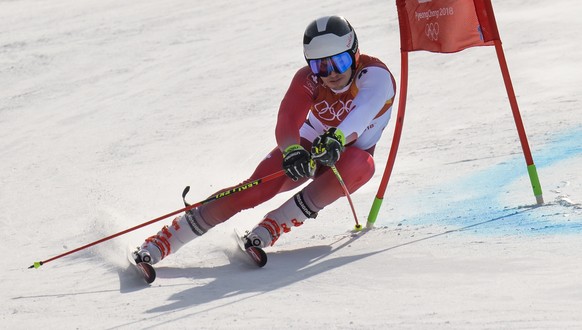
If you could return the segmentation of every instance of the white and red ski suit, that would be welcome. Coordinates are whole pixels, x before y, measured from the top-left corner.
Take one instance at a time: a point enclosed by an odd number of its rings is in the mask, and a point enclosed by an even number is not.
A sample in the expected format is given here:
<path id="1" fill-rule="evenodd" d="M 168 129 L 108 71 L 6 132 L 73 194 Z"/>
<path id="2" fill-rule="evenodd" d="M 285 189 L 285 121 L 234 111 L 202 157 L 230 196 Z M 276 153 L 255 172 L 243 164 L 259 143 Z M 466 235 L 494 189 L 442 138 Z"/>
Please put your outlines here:
<path id="1" fill-rule="evenodd" d="M 389 121 L 395 94 L 395 80 L 386 65 L 376 58 L 362 54 L 359 58 L 350 83 L 340 91 L 331 90 L 306 66 L 297 71 L 280 105 L 275 133 L 277 145 L 258 165 L 252 175 L 245 182 L 250 182 L 276 172 L 282 169 L 283 150 L 292 144 L 300 144 L 307 150 L 311 150 L 312 141 L 331 127 L 338 127 L 346 136 L 346 146 L 336 166 L 351 194 L 368 181 L 374 173 L 373 155 L 375 146 Z M 320 210 L 345 194 L 330 167 L 319 166 L 314 176 L 294 181 L 285 176 L 203 205 L 175 219 L 171 226 L 166 226 L 157 234 L 147 239 L 141 247 L 150 251 L 154 263 L 162 259 L 194 238 L 203 234 L 211 228 L 227 220 L 240 211 L 257 206 L 278 194 L 298 187 L 310 180 L 303 189 L 278 208 L 268 213 L 252 232 L 260 237 L 263 247 L 272 245 L 282 233 L 287 232 L 294 226 L 299 226 L 308 218 L 314 218 Z"/>

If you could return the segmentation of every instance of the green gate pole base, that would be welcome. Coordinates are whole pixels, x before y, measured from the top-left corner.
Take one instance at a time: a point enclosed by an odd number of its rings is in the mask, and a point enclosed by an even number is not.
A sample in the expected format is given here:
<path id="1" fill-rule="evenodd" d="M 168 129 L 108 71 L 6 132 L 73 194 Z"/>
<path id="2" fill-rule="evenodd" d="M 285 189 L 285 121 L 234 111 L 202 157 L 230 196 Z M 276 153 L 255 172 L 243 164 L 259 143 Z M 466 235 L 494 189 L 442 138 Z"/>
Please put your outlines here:
<path id="1" fill-rule="evenodd" d="M 383 199 L 381 198 L 375 197 L 374 201 L 369 214 L 367 221 L 366 228 L 370 229 L 371 227 L 372 229 L 377 218 Z"/>
<path id="2" fill-rule="evenodd" d="M 544 204 L 542 190 L 538 175 L 535 164 L 530 164 L 527 168 L 534 194 L 535 195 L 537 204 L 540 205 Z"/>

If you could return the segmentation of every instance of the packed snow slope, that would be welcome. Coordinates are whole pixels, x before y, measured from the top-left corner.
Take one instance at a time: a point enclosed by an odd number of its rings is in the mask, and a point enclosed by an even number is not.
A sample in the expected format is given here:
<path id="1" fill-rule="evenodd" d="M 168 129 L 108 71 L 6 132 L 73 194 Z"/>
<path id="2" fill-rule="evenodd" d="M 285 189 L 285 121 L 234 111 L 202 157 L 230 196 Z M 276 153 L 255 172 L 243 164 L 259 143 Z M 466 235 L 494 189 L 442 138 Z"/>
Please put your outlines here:
<path id="1" fill-rule="evenodd" d="M 128 246 L 134 247 L 172 220 L 166 220 L 33 269 L 26 267 L 183 207 L 180 194 L 184 186 L 191 185 L 190 201 L 202 200 L 218 189 L 241 182 L 275 144 L 274 131 L 278 106 L 296 70 L 304 65 L 301 43 L 304 27 L 316 17 L 332 14 L 345 15 L 357 29 L 362 52 L 382 58 L 400 81 L 399 33 L 394 1 L 226 1 L 0 0 L 0 229 L 2 233 L 0 265 L 1 329 L 218 329 L 229 328 L 284 329 L 582 329 L 582 176 L 582 46 L 580 41 L 582 2 L 571 0 L 517 0 L 493 1 L 506 55 L 546 202 L 537 208 L 493 47 L 479 47 L 448 55 L 419 52 L 410 54 L 409 98 L 401 146 L 376 228 L 355 237 L 349 232 L 355 224 L 345 197 L 268 248 L 269 262 L 264 269 L 250 268 L 236 252 L 232 228 L 248 229 L 291 194 L 282 195 L 257 208 L 241 213 L 158 264 L 158 280 L 146 288 L 130 269 L 125 254 Z M 394 128 L 394 117 L 376 151 L 377 172 L 371 181 L 352 196 L 360 219 L 365 222 L 386 162 Z"/>

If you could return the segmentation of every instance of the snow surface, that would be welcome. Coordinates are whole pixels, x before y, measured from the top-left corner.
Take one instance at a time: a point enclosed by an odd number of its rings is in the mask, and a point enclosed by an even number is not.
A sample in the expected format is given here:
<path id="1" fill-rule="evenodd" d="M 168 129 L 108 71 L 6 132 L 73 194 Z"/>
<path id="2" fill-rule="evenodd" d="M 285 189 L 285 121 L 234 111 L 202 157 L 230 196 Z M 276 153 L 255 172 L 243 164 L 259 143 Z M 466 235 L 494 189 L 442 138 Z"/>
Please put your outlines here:
<path id="1" fill-rule="evenodd" d="M 422 52 L 410 54 L 409 98 L 400 151 L 375 230 L 352 238 L 353 219 L 346 198 L 320 213 L 319 217 L 281 238 L 268 252 L 271 260 L 263 270 L 249 267 L 235 252 L 232 228 L 248 229 L 290 195 L 280 196 L 259 207 L 241 213 L 159 264 L 157 282 L 146 288 L 130 271 L 124 252 L 171 221 L 167 220 L 31 270 L 28 266 L 182 207 L 180 193 L 185 185 L 192 185 L 191 200 L 200 200 L 216 190 L 243 181 L 274 144 L 274 127 L 279 103 L 296 69 L 304 65 L 301 48 L 302 32 L 311 19 L 328 14 L 344 14 L 357 29 L 363 52 L 383 58 L 399 81 L 400 66 L 398 26 L 394 1 L 224 1 L 0 0 L 0 228 L 2 235 L 0 328 L 9 329 L 218 329 L 222 328 L 293 329 L 582 329 L 582 112 L 582 46 L 580 40 L 582 2 L 571 0 L 494 0 L 497 19 L 533 155 L 537 165 L 546 204 L 537 208 L 493 47 L 480 47 L 447 56 Z M 375 178 L 352 197 L 364 223 L 380 180 L 394 129 L 393 119 L 377 149 Z"/>

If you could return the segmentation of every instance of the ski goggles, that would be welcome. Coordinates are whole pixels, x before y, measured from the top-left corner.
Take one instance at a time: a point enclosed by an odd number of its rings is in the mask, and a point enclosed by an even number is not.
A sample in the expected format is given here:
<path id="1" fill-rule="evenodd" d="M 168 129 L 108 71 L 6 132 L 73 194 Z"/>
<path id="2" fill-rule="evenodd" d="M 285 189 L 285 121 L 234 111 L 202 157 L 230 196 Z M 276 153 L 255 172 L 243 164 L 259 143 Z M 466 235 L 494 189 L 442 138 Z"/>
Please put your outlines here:
<path id="1" fill-rule="evenodd" d="M 344 52 L 330 57 L 319 59 L 308 60 L 309 67 L 314 74 L 321 77 L 326 77 L 330 75 L 334 71 L 339 74 L 344 73 L 354 63 L 351 56 L 348 52 Z"/>

